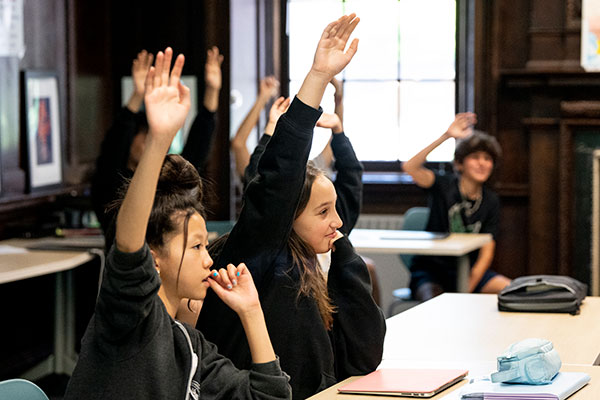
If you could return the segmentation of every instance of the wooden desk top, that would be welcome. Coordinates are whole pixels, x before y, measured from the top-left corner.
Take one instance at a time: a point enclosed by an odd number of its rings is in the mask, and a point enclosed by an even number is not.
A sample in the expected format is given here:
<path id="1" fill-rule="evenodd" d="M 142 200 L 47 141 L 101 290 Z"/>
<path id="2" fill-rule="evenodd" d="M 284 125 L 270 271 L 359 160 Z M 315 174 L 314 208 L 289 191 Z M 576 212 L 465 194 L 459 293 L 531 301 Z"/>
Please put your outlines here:
<path id="1" fill-rule="evenodd" d="M 492 240 L 491 234 L 466 234 L 454 233 L 443 239 L 418 239 L 414 240 L 400 238 L 403 231 L 387 230 L 365 229 L 354 229 L 350 235 L 350 239 L 357 252 L 392 254 L 442 255 L 443 256 L 461 256 L 480 248 L 484 245 Z"/>
<path id="2" fill-rule="evenodd" d="M 92 259 L 93 255 L 86 251 L 36 251 L 14 254 L 0 254 L 0 284 L 68 270 L 76 267 Z M 33 243 L 35 241 L 23 239 L 10 239 L 12 240 L 0 241 L 0 245 L 4 245 L 18 247 L 24 247 Z"/>
<path id="3" fill-rule="evenodd" d="M 533 337 L 544 338 L 552 341 L 564 364 L 592 365 L 600 353 L 600 297 L 586 297 L 579 315 L 561 314 L 498 312 L 497 307 L 497 295 L 446 293 L 388 319 L 384 350 L 383 360 L 448 361 L 466 360 L 471 361 L 484 361 L 493 360 L 514 342 Z"/>
<path id="4" fill-rule="evenodd" d="M 591 379 L 589 383 L 569 398 L 569 400 L 595 400 L 600 399 L 600 366 L 568 365 L 566 364 L 562 366 L 561 371 L 566 372 L 584 372 L 590 375 Z M 339 394 L 336 389 L 360 377 L 351 377 L 309 398 L 312 400 L 331 400 L 335 399 L 342 400 L 383 400 L 388 399 L 390 400 L 409 399 L 405 397 L 376 396 L 349 394 Z M 468 380 L 463 381 L 449 388 L 430 399 L 435 400 L 459 400 L 459 389 L 466 384 Z M 466 367 L 470 371 L 468 378 L 479 377 L 495 370 L 495 364 L 493 363 L 480 363 L 472 364 L 470 369 Z M 439 366 L 429 366 L 429 368 L 461 368 L 463 367 L 449 366 L 441 367 Z M 404 365 L 403 368 L 410 368 L 410 366 Z M 418 366 L 412 366 L 412 368 L 421 368 Z M 400 368 L 400 366 L 395 367 Z"/>

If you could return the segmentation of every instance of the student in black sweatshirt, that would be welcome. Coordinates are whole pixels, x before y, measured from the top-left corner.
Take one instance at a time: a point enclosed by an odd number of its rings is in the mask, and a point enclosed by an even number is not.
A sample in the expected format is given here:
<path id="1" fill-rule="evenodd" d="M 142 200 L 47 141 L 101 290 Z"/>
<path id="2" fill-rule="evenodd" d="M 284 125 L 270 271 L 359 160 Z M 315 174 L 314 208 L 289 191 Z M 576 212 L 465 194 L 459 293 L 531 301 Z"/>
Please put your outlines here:
<path id="1" fill-rule="evenodd" d="M 209 270 L 213 263 L 206 249 L 207 234 L 202 205 L 202 187 L 199 175 L 194 167 L 178 155 L 165 156 L 174 136 L 183 124 L 190 106 L 189 90 L 179 80 L 184 62 L 183 55 L 178 56 L 170 74 L 172 50 L 168 47 L 164 53 L 158 52 L 155 66 L 148 72 L 145 97 L 149 126 L 145 148 L 118 212 L 116 224 L 116 240 L 108 255 L 106 268 L 95 312 L 84 336 L 79 360 L 65 394 L 66 399 L 284 399 L 290 398 L 289 377 L 281 371 L 270 341 L 257 292 L 251 274 L 242 262 L 236 266 L 229 264 L 218 270 Z M 195 329 L 173 319 L 182 298 L 203 299 L 209 287 L 239 316 L 245 332 L 244 344 L 248 343 L 253 363 L 247 372 L 239 370 Z"/>
<path id="2" fill-rule="evenodd" d="M 114 220 L 114 216 L 106 215 L 106 210 L 116 198 L 116 194 L 124 181 L 131 179 L 143 152 L 148 126 L 145 112 L 141 110 L 144 97 L 145 80 L 154 56 L 143 49 L 137 56 L 132 65 L 133 91 L 125 107 L 121 109 L 107 133 L 103 141 L 100 154 L 97 160 L 91 188 L 92 204 L 98 219 L 107 237 L 107 246 L 111 244 L 114 236 L 113 228 L 109 227 L 110 221 Z M 213 46 L 207 52 L 204 77 L 205 89 L 203 101 L 191 127 L 181 155 L 190 162 L 202 173 L 211 148 L 215 129 L 215 114 L 218 108 L 219 95 L 222 82 L 221 65 L 223 58 L 217 47 Z"/>
<path id="3" fill-rule="evenodd" d="M 321 172 L 307 165 L 314 125 L 320 116 L 319 104 L 329 81 L 346 66 L 356 51 L 358 42 L 354 40 L 344 54 L 345 46 L 359 19 L 353 14 L 341 18 L 327 26 L 319 42 L 312 67 L 299 92 L 287 111 L 278 121 L 274 134 L 260 159 L 256 176 L 251 179 L 244 194 L 244 204 L 238 221 L 228 237 L 214 253 L 217 267 L 229 262 L 245 261 L 254 278 L 274 347 L 281 358 L 282 368 L 289 374 L 294 398 L 304 399 L 348 376 L 365 374 L 375 369 L 381 361 L 386 320 L 372 298 L 369 276 L 364 262 L 355 252 L 349 240 L 339 232 L 342 222 L 336 210 L 336 194 L 334 186 Z M 205 300 L 197 325 L 238 367 L 250 365 L 250 355 L 239 320 L 216 296 L 209 295 Z M 326 252 L 333 249 L 331 266 L 327 280 L 318 264 L 315 254 Z"/>

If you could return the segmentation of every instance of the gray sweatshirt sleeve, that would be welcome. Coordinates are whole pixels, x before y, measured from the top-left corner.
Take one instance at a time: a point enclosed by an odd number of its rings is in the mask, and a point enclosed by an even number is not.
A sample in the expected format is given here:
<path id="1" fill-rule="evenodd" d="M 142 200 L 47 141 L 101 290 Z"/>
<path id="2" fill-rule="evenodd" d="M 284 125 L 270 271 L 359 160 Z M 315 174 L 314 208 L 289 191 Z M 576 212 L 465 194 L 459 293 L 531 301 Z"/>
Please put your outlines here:
<path id="1" fill-rule="evenodd" d="M 250 370 L 238 370 L 231 361 L 218 353 L 216 346 L 200 336 L 198 347 L 201 351 L 200 361 L 201 385 L 202 397 L 218 399 L 263 399 L 267 400 L 284 399 L 291 399 L 291 388 L 289 384 L 289 376 L 280 369 L 279 359 L 267 363 L 257 364 L 252 364 Z"/>

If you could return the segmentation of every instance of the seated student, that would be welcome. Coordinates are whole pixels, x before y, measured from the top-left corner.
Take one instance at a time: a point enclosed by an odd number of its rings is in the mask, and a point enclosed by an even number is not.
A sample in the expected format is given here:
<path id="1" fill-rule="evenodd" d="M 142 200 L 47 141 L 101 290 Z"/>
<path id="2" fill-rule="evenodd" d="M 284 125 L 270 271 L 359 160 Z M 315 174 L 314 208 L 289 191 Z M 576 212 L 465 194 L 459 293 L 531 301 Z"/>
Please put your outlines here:
<path id="1" fill-rule="evenodd" d="M 332 130 L 332 136 L 324 149 L 313 161 L 314 165 L 320 169 L 332 180 L 334 166 L 337 173 L 334 183 L 338 197 L 336 205 L 339 214 L 348 219 L 343 219 L 343 233 L 348 236 L 356 223 L 359 216 L 362 202 L 362 173 L 363 169 L 355 154 L 349 139 L 345 136 L 342 122 L 343 104 L 341 93 L 341 83 L 334 78 L 331 82 L 336 89 L 335 96 L 335 114 L 323 113 L 317 122 L 317 126 Z M 272 136 L 278 119 L 288 109 L 290 102 L 290 98 L 281 97 L 275 101 L 270 110 L 268 122 L 264 133 L 252 154 L 245 170 L 243 179 L 244 187 L 256 175 L 259 160 Z M 374 262 L 370 258 L 363 257 L 368 270 L 372 286 L 372 295 L 377 305 L 380 305 L 379 285 Z M 330 252 L 318 254 L 319 263 L 327 273 L 330 263 Z M 345 213 L 341 211 L 340 207 L 346 207 Z"/>
<path id="2" fill-rule="evenodd" d="M 84 336 L 79 360 L 68 386 L 65 399 L 239 399 L 285 399 L 290 397 L 289 377 L 281 371 L 268 335 L 258 295 L 250 273 L 244 264 L 228 264 L 218 270 L 209 270 L 213 262 L 207 251 L 207 232 L 203 214 L 201 180 L 196 169 L 179 155 L 166 155 L 174 136 L 182 126 L 190 106 L 190 91 L 179 80 L 184 62 L 183 54 L 178 56 L 170 73 L 172 49 L 157 54 L 155 67 L 150 69 L 146 81 L 145 102 L 149 124 L 145 148 L 118 212 L 116 224 L 116 239 L 108 254 L 106 269 L 95 312 Z M 240 371 L 195 329 L 173 319 L 181 298 L 203 299 L 209 287 L 240 317 L 252 358 L 250 371 Z"/>
<path id="3" fill-rule="evenodd" d="M 359 20 L 353 14 L 341 18 L 327 26 L 320 39 L 311 69 L 286 113 L 280 117 L 274 133 L 258 163 L 257 173 L 248 182 L 239 219 L 230 234 L 213 255 L 217 266 L 243 259 L 253 275 L 275 350 L 280 357 L 282 368 L 289 374 L 294 398 L 304 399 L 349 376 L 365 374 L 374 370 L 381 361 L 386 320 L 372 298 L 369 276 L 365 264 L 355 252 L 348 238 L 339 231 L 346 216 L 337 216 L 335 186 L 318 170 L 307 164 L 314 125 L 320 116 L 319 105 L 328 81 L 346 66 L 356 51 L 358 43 L 356 38 L 344 53 L 347 41 Z M 217 297 L 209 294 L 205 299 L 197 325 L 209 340 L 216 342 L 221 352 L 231 358 L 236 366 L 243 367 L 250 364 L 250 354 L 243 340 L 243 331 L 238 319 Z M 333 249 L 331 267 L 326 281 L 315 254 L 326 252 Z"/>
<path id="4" fill-rule="evenodd" d="M 113 216 L 105 216 L 106 208 L 115 200 L 115 196 L 124 181 L 131 178 L 144 150 L 145 139 L 148 129 L 145 113 L 140 110 L 143 101 L 146 75 L 152 63 L 153 56 L 143 49 L 132 64 L 133 91 L 126 106 L 120 111 L 104 139 L 92 181 L 91 191 L 93 208 L 107 237 L 107 247 L 112 241 L 113 234 L 109 232 L 108 221 L 113 220 Z M 222 78 L 220 68 L 223 58 L 216 46 L 207 51 L 207 58 L 205 66 L 205 90 L 203 103 L 191 127 L 182 156 L 189 161 L 201 172 L 210 151 L 215 125 L 215 114 L 217 110 Z"/>
<path id="5" fill-rule="evenodd" d="M 237 175 L 243 179 L 244 171 L 250 160 L 250 155 L 246 143 L 249 136 L 253 128 L 257 125 L 261 112 L 271 98 L 276 95 L 279 87 L 279 81 L 273 76 L 267 76 L 260 81 L 259 92 L 255 102 L 238 129 L 230 144 L 235 160 Z"/>
<path id="6" fill-rule="evenodd" d="M 426 230 L 440 232 L 452 232 L 491 233 L 495 239 L 471 255 L 471 271 L 469 281 L 469 291 L 477 293 L 497 293 L 510 283 L 509 279 L 490 269 L 494 255 L 500 208 L 498 196 L 485 185 L 495 168 L 501 155 L 501 149 L 495 138 L 482 132 L 472 130 L 472 125 L 477 121 L 474 113 L 457 114 L 454 121 L 443 135 L 402 165 L 403 170 L 411 176 L 417 185 L 428 190 L 429 195 L 430 215 Z M 411 268 L 411 289 L 415 299 L 425 301 L 446 291 L 456 291 L 456 257 L 415 256 Z M 458 174 L 441 175 L 424 167 L 427 155 L 449 138 L 458 139 L 454 159 L 455 170 Z"/>

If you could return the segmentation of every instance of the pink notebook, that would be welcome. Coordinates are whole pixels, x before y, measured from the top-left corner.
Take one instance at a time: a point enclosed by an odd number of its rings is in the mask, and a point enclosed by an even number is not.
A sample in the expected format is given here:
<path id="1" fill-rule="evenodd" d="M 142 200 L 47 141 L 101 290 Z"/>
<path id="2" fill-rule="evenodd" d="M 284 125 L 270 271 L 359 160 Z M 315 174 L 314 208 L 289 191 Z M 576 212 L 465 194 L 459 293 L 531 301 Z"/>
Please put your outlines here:
<path id="1" fill-rule="evenodd" d="M 382 369 L 373 372 L 348 384 L 338 388 L 339 393 L 369 394 L 395 396 L 419 397 L 423 398 L 432 397 L 441 391 L 465 378 L 469 370 L 433 369 Z"/>

